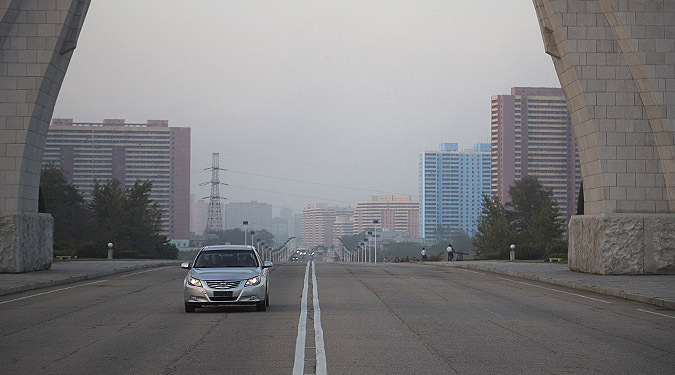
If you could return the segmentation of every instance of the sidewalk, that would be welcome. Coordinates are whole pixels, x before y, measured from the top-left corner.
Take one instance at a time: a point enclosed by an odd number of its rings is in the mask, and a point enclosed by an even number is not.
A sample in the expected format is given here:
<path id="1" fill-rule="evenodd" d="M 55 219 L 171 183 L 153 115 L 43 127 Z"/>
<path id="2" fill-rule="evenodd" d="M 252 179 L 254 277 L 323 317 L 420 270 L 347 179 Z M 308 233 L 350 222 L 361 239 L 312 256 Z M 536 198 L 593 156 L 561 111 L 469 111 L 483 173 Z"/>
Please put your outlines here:
<path id="1" fill-rule="evenodd" d="M 0 296 L 36 289 L 71 283 L 79 281 L 98 278 L 134 270 L 164 266 L 179 266 L 180 260 L 74 260 L 63 262 L 55 262 L 49 270 L 15 274 L 0 273 Z"/>
<path id="2" fill-rule="evenodd" d="M 599 275 L 576 272 L 569 269 L 568 264 L 550 263 L 518 262 L 497 261 L 443 261 L 427 263 L 433 265 L 470 269 L 501 274 L 520 278 L 552 284 L 579 290 L 593 292 L 604 295 L 613 296 L 644 303 L 650 304 L 675 310 L 675 275 Z"/>

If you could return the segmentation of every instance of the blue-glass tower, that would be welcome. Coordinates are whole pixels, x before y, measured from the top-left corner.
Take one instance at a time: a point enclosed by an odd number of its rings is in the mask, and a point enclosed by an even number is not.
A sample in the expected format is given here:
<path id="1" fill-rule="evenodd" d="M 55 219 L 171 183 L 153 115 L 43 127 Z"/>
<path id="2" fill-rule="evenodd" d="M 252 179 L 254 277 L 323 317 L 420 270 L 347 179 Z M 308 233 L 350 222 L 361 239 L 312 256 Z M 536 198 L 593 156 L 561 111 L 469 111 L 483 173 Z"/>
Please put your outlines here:
<path id="1" fill-rule="evenodd" d="M 477 222 L 481 212 L 482 195 L 490 195 L 491 183 L 491 161 L 490 144 L 485 143 L 475 144 L 473 149 L 459 151 L 457 143 L 441 143 L 438 151 L 422 151 L 419 156 L 419 182 L 420 212 L 419 217 L 420 235 L 427 240 L 433 241 L 437 240 L 439 231 L 449 231 L 460 229 L 472 235 L 476 228 Z"/>

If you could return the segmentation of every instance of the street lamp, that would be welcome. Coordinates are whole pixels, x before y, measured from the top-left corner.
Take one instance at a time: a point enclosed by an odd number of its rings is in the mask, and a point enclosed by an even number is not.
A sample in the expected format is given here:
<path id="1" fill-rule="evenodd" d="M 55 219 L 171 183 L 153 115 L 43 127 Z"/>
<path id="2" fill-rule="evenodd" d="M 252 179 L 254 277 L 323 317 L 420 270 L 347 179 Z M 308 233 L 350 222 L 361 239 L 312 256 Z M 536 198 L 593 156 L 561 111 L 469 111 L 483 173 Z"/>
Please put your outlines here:
<path id="1" fill-rule="evenodd" d="M 374 233 L 375 240 L 374 244 L 375 248 L 375 263 L 377 263 L 377 225 L 379 222 L 379 220 L 373 220 L 374 228 Z"/>
<path id="2" fill-rule="evenodd" d="M 256 234 L 256 231 L 255 230 L 251 230 L 250 232 L 251 236 L 251 246 L 253 246 L 254 242 L 254 238 Z"/>
<path id="3" fill-rule="evenodd" d="M 510 247 L 511 251 L 510 252 L 510 261 L 515 261 L 515 244 L 511 244 Z"/>
<path id="4" fill-rule="evenodd" d="M 247 245 L 247 231 L 248 221 L 243 221 L 242 224 L 243 222 L 245 237 L 245 241 L 244 245 Z"/>
<path id="5" fill-rule="evenodd" d="M 364 243 L 366 250 L 366 262 L 370 262 L 370 252 L 368 244 L 368 237 L 364 238 Z"/>

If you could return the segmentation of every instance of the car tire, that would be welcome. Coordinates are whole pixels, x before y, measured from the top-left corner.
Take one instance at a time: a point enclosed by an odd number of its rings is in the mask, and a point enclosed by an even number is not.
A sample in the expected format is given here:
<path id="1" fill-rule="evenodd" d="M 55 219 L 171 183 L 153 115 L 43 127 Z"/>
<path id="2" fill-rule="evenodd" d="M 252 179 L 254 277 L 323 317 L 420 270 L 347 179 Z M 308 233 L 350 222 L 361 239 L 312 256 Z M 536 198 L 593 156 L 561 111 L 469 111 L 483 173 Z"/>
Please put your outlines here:
<path id="1" fill-rule="evenodd" d="M 269 300 L 269 296 L 267 292 L 266 294 L 265 304 L 268 308 L 270 304 Z"/>
<path id="2" fill-rule="evenodd" d="M 185 312 L 188 313 L 194 313 L 195 311 L 195 306 L 191 305 L 187 303 L 185 303 Z"/>
<path id="3" fill-rule="evenodd" d="M 256 303 L 256 310 L 259 311 L 266 311 L 267 307 L 266 305 L 266 301 L 263 301 Z"/>

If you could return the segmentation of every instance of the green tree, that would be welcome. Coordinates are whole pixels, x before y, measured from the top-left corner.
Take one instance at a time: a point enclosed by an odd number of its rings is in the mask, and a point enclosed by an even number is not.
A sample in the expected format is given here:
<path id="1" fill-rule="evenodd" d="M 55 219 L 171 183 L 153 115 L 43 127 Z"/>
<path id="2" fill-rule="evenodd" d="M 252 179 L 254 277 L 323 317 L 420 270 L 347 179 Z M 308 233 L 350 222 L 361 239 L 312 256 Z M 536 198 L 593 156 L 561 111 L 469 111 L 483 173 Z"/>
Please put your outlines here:
<path id="1" fill-rule="evenodd" d="M 454 230 L 449 226 L 445 226 L 438 224 L 432 231 L 435 238 L 435 243 L 447 246 L 447 243 L 451 241 L 453 234 Z"/>
<path id="2" fill-rule="evenodd" d="M 239 245 L 243 245 L 245 237 L 243 231 L 238 228 L 225 230 L 209 231 L 205 234 L 208 236 L 208 239 L 204 241 L 204 245 L 230 244 Z"/>
<path id="3" fill-rule="evenodd" d="M 259 241 L 269 246 L 274 247 L 275 243 L 274 239 L 274 235 L 272 233 L 265 229 L 259 229 L 261 230 L 256 230 L 254 236 L 253 241 L 256 242 L 252 245 L 257 246 L 258 242 Z M 249 234 L 249 243 L 251 240 L 251 238 Z"/>
<path id="4" fill-rule="evenodd" d="M 564 232 L 563 221 L 560 217 L 560 213 L 557 203 L 553 198 L 551 189 L 546 188 L 539 182 L 537 178 L 528 176 L 514 183 L 509 190 L 511 201 L 506 205 L 509 209 L 510 223 L 517 233 L 515 241 L 517 246 L 517 258 L 522 259 L 540 259 L 555 248 L 559 247 Z"/>
<path id="5" fill-rule="evenodd" d="M 353 235 L 340 237 L 341 240 L 344 245 L 351 251 L 353 251 L 366 236 L 365 231 Z"/>
<path id="6" fill-rule="evenodd" d="M 158 204 L 150 199 L 150 195 L 152 188 L 152 181 L 136 181 L 133 186 L 123 190 L 121 184 L 118 180 L 114 179 L 102 184 L 95 179 L 92 194 L 92 200 L 89 205 L 96 227 L 97 238 L 103 243 L 110 241 L 114 243 L 116 252 L 120 257 L 163 258 L 175 259 L 178 253 L 178 249 L 174 245 L 170 244 L 168 238 L 161 233 L 161 225 L 162 213 Z M 96 255 L 101 255 L 99 249 L 105 250 L 105 246 L 96 245 Z"/>
<path id="7" fill-rule="evenodd" d="M 51 214 L 54 220 L 54 228 L 53 241 L 55 253 L 59 255 L 74 255 L 73 250 L 79 244 L 90 240 L 91 218 L 84 200 L 75 187 L 67 183 L 64 172 L 59 168 L 51 164 L 43 167 L 41 171 L 40 184 L 40 190 L 42 194 L 42 207 L 41 211 Z"/>
<path id="8" fill-rule="evenodd" d="M 421 258 L 422 245 L 415 243 L 390 243 L 384 245 L 381 252 L 378 252 L 378 262 L 383 260 L 386 256 L 391 263 L 397 258 L 400 260 L 404 260 L 407 256 L 410 259 Z M 428 253 L 431 255 L 429 250 Z"/>
<path id="9" fill-rule="evenodd" d="M 477 229 L 473 240 L 473 244 L 477 257 L 485 259 L 507 259 L 510 245 L 516 237 L 516 232 L 509 223 L 507 210 L 497 197 L 490 197 L 484 194 L 482 204 L 482 209 L 481 216 L 478 221 Z"/>
<path id="10" fill-rule="evenodd" d="M 469 254 L 473 254 L 474 250 L 473 242 L 473 238 L 466 232 L 460 228 L 456 228 L 451 233 L 451 237 L 450 244 L 451 242 L 456 252 L 457 251 Z"/>
<path id="11" fill-rule="evenodd" d="M 245 240 L 244 231 L 238 228 L 232 229 L 206 232 L 209 237 L 204 243 L 204 245 L 221 245 L 226 244 L 243 245 Z M 257 246 L 258 240 L 270 246 L 274 246 L 274 235 L 270 232 L 264 229 L 260 230 L 255 230 L 254 241 L 254 246 Z M 249 233 L 246 237 L 248 244 L 251 244 L 251 234 Z"/>
<path id="12" fill-rule="evenodd" d="M 129 250 L 128 236 L 124 233 L 125 207 L 125 199 L 123 190 L 119 181 L 114 179 L 104 184 L 100 184 L 98 180 L 94 180 L 92 194 L 92 199 L 89 204 L 89 208 L 94 220 L 96 237 L 101 242 L 106 243 L 112 241 L 115 245 L 115 250 Z"/>

